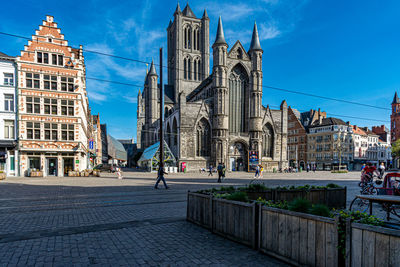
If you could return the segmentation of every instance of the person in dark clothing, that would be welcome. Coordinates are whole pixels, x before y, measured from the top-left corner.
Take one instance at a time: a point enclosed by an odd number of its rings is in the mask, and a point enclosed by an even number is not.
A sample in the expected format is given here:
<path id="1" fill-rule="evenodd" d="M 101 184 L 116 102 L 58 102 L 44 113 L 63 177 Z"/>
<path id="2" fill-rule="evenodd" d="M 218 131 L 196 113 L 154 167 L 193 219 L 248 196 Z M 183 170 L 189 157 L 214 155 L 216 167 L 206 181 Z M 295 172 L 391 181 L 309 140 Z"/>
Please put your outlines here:
<path id="1" fill-rule="evenodd" d="M 213 167 L 211 164 L 209 167 L 209 172 L 208 176 L 213 176 L 212 170 L 213 172 Z"/>
<path id="2" fill-rule="evenodd" d="M 217 168 L 218 174 L 218 178 L 217 182 L 220 183 L 221 183 L 221 178 L 223 174 L 223 167 L 221 163 L 220 162 Z"/>
<path id="3" fill-rule="evenodd" d="M 169 188 L 166 183 L 164 176 L 164 174 L 168 174 L 164 171 L 163 167 L 160 166 L 158 172 L 158 178 L 154 187 L 156 189 L 158 189 L 158 185 L 160 181 L 162 181 L 165 187 L 165 189 L 168 189 Z"/>
<path id="4" fill-rule="evenodd" d="M 222 163 L 222 178 L 225 179 L 226 172 L 226 168 L 224 163 Z"/>

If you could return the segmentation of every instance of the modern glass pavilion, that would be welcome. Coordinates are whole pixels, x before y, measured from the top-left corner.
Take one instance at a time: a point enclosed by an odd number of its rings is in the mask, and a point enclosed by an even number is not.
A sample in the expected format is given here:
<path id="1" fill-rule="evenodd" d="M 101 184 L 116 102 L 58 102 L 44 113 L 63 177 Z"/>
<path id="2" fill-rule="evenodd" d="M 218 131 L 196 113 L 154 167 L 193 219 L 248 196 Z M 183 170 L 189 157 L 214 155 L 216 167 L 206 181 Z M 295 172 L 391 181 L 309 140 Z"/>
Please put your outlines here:
<path id="1" fill-rule="evenodd" d="M 154 172 L 158 170 L 159 162 L 160 151 L 159 150 L 160 146 L 160 142 L 157 142 L 145 149 L 143 153 L 138 162 L 138 165 L 143 168 L 149 171 Z M 176 160 L 173 154 L 165 141 L 164 142 L 164 161 L 165 167 L 176 167 Z"/>

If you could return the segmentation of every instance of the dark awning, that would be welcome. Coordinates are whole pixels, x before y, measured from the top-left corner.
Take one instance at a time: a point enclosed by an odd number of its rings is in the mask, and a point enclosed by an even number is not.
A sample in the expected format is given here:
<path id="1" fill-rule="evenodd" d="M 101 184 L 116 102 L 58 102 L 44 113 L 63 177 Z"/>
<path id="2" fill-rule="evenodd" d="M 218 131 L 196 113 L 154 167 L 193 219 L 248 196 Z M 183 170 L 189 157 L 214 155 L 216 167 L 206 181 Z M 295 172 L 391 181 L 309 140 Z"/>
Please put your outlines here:
<path id="1" fill-rule="evenodd" d="M 14 140 L 0 140 L 0 147 L 13 148 L 16 146 L 16 141 Z"/>

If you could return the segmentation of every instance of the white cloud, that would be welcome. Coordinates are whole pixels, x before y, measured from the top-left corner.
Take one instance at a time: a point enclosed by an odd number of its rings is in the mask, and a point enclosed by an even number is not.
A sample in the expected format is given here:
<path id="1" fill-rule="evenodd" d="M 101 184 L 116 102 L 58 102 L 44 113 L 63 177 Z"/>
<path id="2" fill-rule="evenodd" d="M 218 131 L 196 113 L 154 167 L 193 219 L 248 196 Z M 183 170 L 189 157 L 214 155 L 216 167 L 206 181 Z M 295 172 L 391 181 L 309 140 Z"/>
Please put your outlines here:
<path id="1" fill-rule="evenodd" d="M 131 103 L 137 103 L 137 97 L 129 96 L 124 96 L 124 100 L 125 98 L 126 102 Z"/>
<path id="2" fill-rule="evenodd" d="M 251 6 L 244 3 L 231 3 L 233 2 L 223 3 L 211 2 L 204 6 L 207 6 L 207 10 L 212 16 L 217 17 L 221 16 L 223 22 L 228 22 L 240 19 L 241 18 L 246 16 L 250 16 L 255 10 L 255 8 Z"/>
<path id="3" fill-rule="evenodd" d="M 260 40 L 274 39 L 275 38 L 279 37 L 281 34 L 281 32 L 274 23 L 262 23 L 259 27 L 259 34 Z"/>

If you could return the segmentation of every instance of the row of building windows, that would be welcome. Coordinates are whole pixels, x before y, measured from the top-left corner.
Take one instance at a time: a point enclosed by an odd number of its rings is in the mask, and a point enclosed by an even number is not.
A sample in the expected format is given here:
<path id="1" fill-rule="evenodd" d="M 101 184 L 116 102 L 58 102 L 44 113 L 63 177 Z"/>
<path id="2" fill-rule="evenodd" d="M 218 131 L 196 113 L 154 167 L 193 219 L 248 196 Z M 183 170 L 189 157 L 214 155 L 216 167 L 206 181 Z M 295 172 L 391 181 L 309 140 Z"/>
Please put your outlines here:
<path id="1" fill-rule="evenodd" d="M 27 139 L 44 140 L 50 140 L 55 141 L 59 140 L 66 141 L 74 141 L 74 124 L 64 124 L 50 123 L 30 122 L 26 122 L 27 135 Z M 43 135 L 40 133 L 43 126 Z"/>
<path id="2" fill-rule="evenodd" d="M 36 62 L 39 63 L 55 65 L 62 66 L 64 65 L 64 56 L 59 54 L 52 54 L 45 52 L 37 52 L 36 55 Z"/>
<path id="3" fill-rule="evenodd" d="M 41 79 L 40 74 L 34 73 L 26 73 L 25 76 L 25 83 L 27 88 L 42 89 L 48 90 L 52 90 L 56 91 L 59 90 L 67 92 L 73 92 L 74 90 L 74 78 L 70 77 L 61 77 L 54 75 L 45 75 L 47 74 L 42 75 L 43 84 L 41 87 L 40 83 Z"/>
<path id="4" fill-rule="evenodd" d="M 54 115 L 59 115 L 70 116 L 74 116 L 74 100 L 69 100 L 61 99 L 61 100 L 53 98 L 43 98 L 43 114 Z M 41 99 L 38 97 L 26 97 L 26 113 L 41 114 Z"/>
<path id="5" fill-rule="evenodd" d="M 197 28 L 192 31 L 191 27 L 189 26 L 188 26 L 184 28 L 184 48 L 187 49 L 200 50 L 200 30 Z"/>

